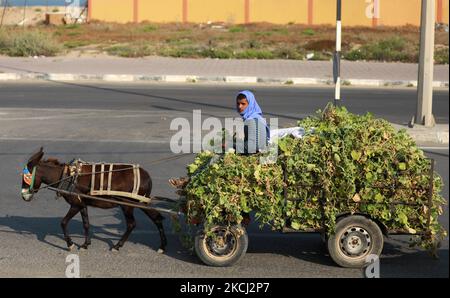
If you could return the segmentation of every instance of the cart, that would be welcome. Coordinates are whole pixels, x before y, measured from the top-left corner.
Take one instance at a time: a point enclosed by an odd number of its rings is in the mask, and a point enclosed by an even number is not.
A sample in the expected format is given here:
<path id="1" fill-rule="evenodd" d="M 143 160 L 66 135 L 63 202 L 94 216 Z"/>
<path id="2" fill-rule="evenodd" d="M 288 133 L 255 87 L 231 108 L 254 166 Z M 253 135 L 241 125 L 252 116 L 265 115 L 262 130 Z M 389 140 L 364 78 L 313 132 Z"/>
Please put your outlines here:
<path id="1" fill-rule="evenodd" d="M 388 229 L 381 221 L 372 218 L 368 215 L 363 213 L 353 214 L 348 212 L 337 215 L 335 230 L 327 237 L 324 223 L 322 229 L 295 230 L 286 226 L 278 232 L 285 233 L 320 233 L 327 248 L 330 256 L 336 264 L 343 267 L 354 268 L 362 268 L 368 265 L 366 259 L 371 255 L 380 256 L 383 249 L 384 241 L 384 236 L 395 235 L 412 235 L 409 231 Z M 248 245 L 249 240 L 245 227 L 241 225 L 223 225 L 219 224 L 207 231 L 200 229 L 195 238 L 194 244 L 196 253 L 202 262 L 208 265 L 221 267 L 226 266 L 231 266 L 237 262 L 245 255 Z M 431 165 L 429 171 L 430 183 L 427 195 L 427 224 L 425 231 L 418 231 L 415 235 L 427 235 L 430 227 L 434 173 L 434 159 L 429 159 Z M 288 187 L 286 170 L 284 168 L 284 206 L 290 201 L 300 200 L 297 198 L 289 198 L 287 194 Z M 418 204 L 410 204 L 402 202 L 392 202 L 393 205 L 399 204 L 415 206 L 421 206 Z M 393 186 L 384 186 L 387 188 Z"/>

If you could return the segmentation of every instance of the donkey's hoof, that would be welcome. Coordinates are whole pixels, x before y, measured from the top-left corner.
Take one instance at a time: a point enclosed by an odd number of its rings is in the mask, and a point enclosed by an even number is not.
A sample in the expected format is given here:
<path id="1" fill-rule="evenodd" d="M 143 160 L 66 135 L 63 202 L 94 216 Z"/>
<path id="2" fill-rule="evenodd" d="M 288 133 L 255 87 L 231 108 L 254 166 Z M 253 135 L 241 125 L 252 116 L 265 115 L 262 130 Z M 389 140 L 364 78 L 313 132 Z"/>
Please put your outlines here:
<path id="1" fill-rule="evenodd" d="M 71 244 L 68 248 L 68 251 L 72 251 L 75 247 L 75 244 Z"/>
<path id="2" fill-rule="evenodd" d="M 157 251 L 157 253 L 162 254 L 165 252 L 164 249 L 159 248 Z"/>
<path id="3" fill-rule="evenodd" d="M 117 248 L 113 247 L 112 249 L 111 247 L 111 252 L 118 253 L 119 251 Z"/>
<path id="4" fill-rule="evenodd" d="M 86 246 L 82 246 L 78 249 L 81 251 L 85 251 L 89 248 Z"/>

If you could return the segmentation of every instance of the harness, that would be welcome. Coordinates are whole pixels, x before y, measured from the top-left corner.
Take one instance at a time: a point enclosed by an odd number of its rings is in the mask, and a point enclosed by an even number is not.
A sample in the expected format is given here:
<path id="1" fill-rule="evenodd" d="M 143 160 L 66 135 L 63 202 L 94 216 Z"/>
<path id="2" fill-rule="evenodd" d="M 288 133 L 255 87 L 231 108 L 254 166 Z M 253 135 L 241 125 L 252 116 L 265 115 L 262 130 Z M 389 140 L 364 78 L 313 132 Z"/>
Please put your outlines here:
<path id="1" fill-rule="evenodd" d="M 150 203 L 151 199 L 147 197 L 138 194 L 141 185 L 140 168 L 139 164 L 114 164 L 96 163 L 94 164 L 90 164 L 92 167 L 90 195 L 95 196 L 116 196 L 125 197 L 137 200 L 143 203 Z M 125 170 L 133 170 L 133 188 L 131 192 L 118 191 L 111 188 L 112 180 L 114 171 L 122 171 Z M 117 165 L 128 166 L 127 168 L 114 170 L 114 166 L 119 166 Z M 100 174 L 98 188 L 95 182 L 96 180 L 96 174 Z M 96 169 L 100 166 L 100 171 L 96 173 Z M 105 180 L 104 173 L 108 174 Z M 104 170 L 107 166 L 108 170 Z"/>
<path id="2" fill-rule="evenodd" d="M 151 199 L 147 197 L 138 194 L 141 185 L 140 168 L 139 164 L 122 164 L 88 163 L 78 159 L 72 161 L 67 165 L 64 166 L 62 176 L 57 188 L 63 190 L 73 193 L 77 185 L 78 177 L 87 175 L 91 175 L 91 183 L 89 191 L 89 195 L 94 196 L 119 196 L 133 199 L 143 203 L 150 203 Z M 133 170 L 133 189 L 131 192 L 119 191 L 112 189 L 113 172 L 125 171 L 127 170 Z M 92 169 L 90 173 L 82 173 L 83 166 L 91 166 Z M 127 166 L 126 168 L 114 169 L 115 166 Z M 57 197 L 62 197 L 61 193 L 57 192 Z M 98 176 L 99 183 L 95 183 Z M 105 180 L 105 174 L 107 174 L 107 178 Z M 97 171 L 99 167 L 101 171 Z"/>
<path id="3" fill-rule="evenodd" d="M 56 191 L 58 189 L 77 194 L 73 192 L 77 186 L 78 178 L 81 176 L 91 175 L 91 186 L 89 194 L 92 196 L 117 196 L 129 198 L 145 203 L 150 203 L 151 199 L 147 197 L 138 194 L 141 185 L 140 168 L 139 164 L 123 164 L 89 163 L 78 159 L 74 159 L 68 164 L 64 164 L 60 179 L 57 181 L 48 185 L 39 187 L 39 189 L 34 190 L 35 178 L 37 169 L 37 165 L 33 167 L 32 174 L 25 164 L 22 173 L 24 183 L 29 186 L 27 190 L 31 193 L 35 193 L 42 189 L 50 188 L 56 192 L 57 198 L 62 196 L 62 193 Z M 127 171 L 125 170 L 133 170 L 134 176 L 133 190 L 129 192 L 116 191 L 111 189 L 113 172 Z M 176 160 L 185 156 L 190 155 L 190 153 L 185 153 L 180 155 L 167 157 L 151 161 L 149 164 L 154 164 L 166 161 Z M 82 169 L 84 165 L 93 167 L 91 173 L 82 173 Z M 102 175 L 99 177 L 100 183 L 99 187 L 95 188 L 95 176 L 100 173 Z M 119 165 L 125 165 L 129 167 L 118 169 L 114 169 L 114 167 Z M 108 173 L 108 176 L 105 182 L 103 173 Z M 96 171 L 98 166 L 100 167 L 100 172 Z M 104 170 L 106 165 L 109 170 Z M 106 189 L 104 188 L 105 184 L 108 185 Z M 55 184 L 58 188 L 54 188 Z"/>
<path id="4" fill-rule="evenodd" d="M 64 166 L 61 178 L 57 187 L 59 189 L 64 190 L 70 192 L 74 192 L 74 191 L 76 187 L 78 177 L 81 172 L 83 164 L 82 160 L 77 160 L 73 159 L 69 164 L 64 165 Z M 63 195 L 59 192 L 56 192 L 57 199 Z"/>

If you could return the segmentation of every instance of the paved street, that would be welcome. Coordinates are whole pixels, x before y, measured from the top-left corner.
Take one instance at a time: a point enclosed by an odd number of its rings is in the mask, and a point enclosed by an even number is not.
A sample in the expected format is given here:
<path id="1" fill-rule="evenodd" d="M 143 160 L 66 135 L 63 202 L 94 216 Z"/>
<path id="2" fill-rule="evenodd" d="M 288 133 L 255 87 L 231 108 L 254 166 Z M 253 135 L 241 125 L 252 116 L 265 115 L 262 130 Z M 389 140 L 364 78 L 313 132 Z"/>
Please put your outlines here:
<path id="1" fill-rule="evenodd" d="M 13 73 L 26 74 L 41 73 L 83 74 L 96 75 L 110 74 L 157 75 L 187 75 L 210 76 L 256 76 L 264 78 L 280 78 L 299 77 L 325 79 L 332 79 L 332 61 L 267 60 L 259 60 L 207 59 L 193 59 L 158 57 L 150 57 L 134 59 L 105 56 L 100 55 L 96 57 L 85 58 L 71 57 L 58 57 L 36 58 L 21 57 L 15 58 L 7 57 L 0 57 L 0 73 Z M 418 65 L 413 63 L 391 63 L 342 61 L 342 79 L 377 79 L 398 81 L 399 80 L 417 80 Z M 435 65 L 434 81 L 449 82 L 449 65 Z"/>
<path id="2" fill-rule="evenodd" d="M 64 277 L 67 253 L 59 222 L 69 208 L 63 200 L 54 200 L 54 194 L 43 190 L 32 203 L 26 203 L 20 197 L 20 172 L 24 162 L 35 149 L 43 145 L 47 157 L 52 156 L 64 161 L 79 158 L 90 161 L 127 162 L 138 163 L 150 172 L 154 183 L 153 195 L 175 197 L 167 181 L 171 177 L 184 175 L 186 165 L 193 160 L 193 155 L 169 162 L 150 165 L 151 161 L 171 155 L 168 143 L 174 132 L 169 129 L 171 120 L 178 117 L 192 118 L 192 109 L 201 109 L 203 117 L 238 117 L 233 108 L 235 94 L 244 87 L 253 89 L 266 116 L 279 118 L 280 126 L 294 125 L 296 120 L 323 108 L 334 93 L 332 88 L 239 86 L 119 84 L 37 83 L 1 83 L 0 88 L 0 234 L 0 276 L 45 276 Z M 89 251 L 75 251 L 80 257 L 81 273 L 83 277 L 288 277 L 362 277 L 362 271 L 337 267 L 327 254 L 317 234 L 281 234 L 259 229 L 254 223 L 250 226 L 248 252 L 241 262 L 230 268 L 214 268 L 205 266 L 189 251 L 183 248 L 168 219 L 165 224 L 169 243 L 166 254 L 157 254 L 159 239 L 156 229 L 143 213 L 136 209 L 137 228 L 119 253 L 109 252 L 110 248 L 119 238 L 125 227 L 120 209 L 104 210 L 90 208 L 89 212 L 93 238 Z M 448 277 L 449 260 L 448 237 L 439 250 L 440 260 L 434 260 L 424 251 L 408 247 L 407 236 L 396 236 L 386 242 L 381 262 L 381 277 Z M 407 123 L 415 112 L 415 91 L 411 89 L 367 89 L 353 88 L 343 90 L 344 102 L 351 112 L 362 113 L 369 111 L 394 123 Z M 425 148 L 427 155 L 436 159 L 438 171 L 444 180 L 443 196 L 448 199 L 449 169 L 449 148 Z M 435 91 L 434 113 L 439 124 L 448 124 L 448 90 Z M 78 215 L 71 223 L 70 230 L 76 244 L 83 242 L 81 219 Z M 448 231 L 448 205 L 441 221 Z"/>

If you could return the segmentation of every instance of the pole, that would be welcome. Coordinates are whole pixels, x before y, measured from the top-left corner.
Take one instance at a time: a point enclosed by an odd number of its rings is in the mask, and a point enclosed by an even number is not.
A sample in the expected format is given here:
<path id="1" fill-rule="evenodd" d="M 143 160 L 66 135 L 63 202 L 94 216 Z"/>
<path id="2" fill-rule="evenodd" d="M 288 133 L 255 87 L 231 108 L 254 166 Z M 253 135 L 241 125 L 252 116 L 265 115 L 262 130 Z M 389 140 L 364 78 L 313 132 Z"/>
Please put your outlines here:
<path id="1" fill-rule="evenodd" d="M 23 19 L 23 28 L 25 25 L 26 14 L 27 4 L 27 0 L 25 0 L 24 4 Z"/>
<path id="2" fill-rule="evenodd" d="M 337 5 L 336 28 L 336 50 L 335 52 L 333 62 L 334 60 L 333 67 L 334 76 L 335 90 L 335 95 L 334 104 L 336 107 L 337 103 L 341 100 L 341 84 L 340 71 L 341 49 L 341 33 L 342 29 L 341 22 L 341 0 L 337 0 Z"/>
<path id="3" fill-rule="evenodd" d="M 414 122 L 425 126 L 426 127 L 432 127 L 436 124 L 432 112 L 433 90 L 434 51 L 435 37 L 435 0 L 422 0 L 420 40 L 420 48 L 419 67 L 417 104 L 415 120 Z"/>
<path id="4" fill-rule="evenodd" d="M 0 29 L 3 25 L 3 23 L 6 11 L 8 4 L 8 0 L 5 0 L 3 10 L 1 19 L 0 24 Z"/>

